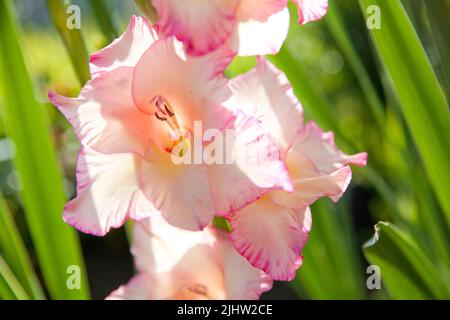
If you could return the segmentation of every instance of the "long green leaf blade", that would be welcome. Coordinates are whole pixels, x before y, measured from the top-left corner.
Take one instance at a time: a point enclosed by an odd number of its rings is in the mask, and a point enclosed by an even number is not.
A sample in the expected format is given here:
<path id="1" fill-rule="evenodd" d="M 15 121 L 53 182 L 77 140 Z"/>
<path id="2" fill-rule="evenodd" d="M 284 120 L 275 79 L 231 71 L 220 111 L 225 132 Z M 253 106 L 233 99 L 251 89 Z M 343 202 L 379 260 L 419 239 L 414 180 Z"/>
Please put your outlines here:
<path id="1" fill-rule="evenodd" d="M 391 79 L 394 90 L 401 104 L 402 110 L 417 147 L 422 157 L 427 173 L 446 215 L 447 222 L 450 226 L 450 199 L 447 194 L 450 187 L 450 170 L 446 170 L 450 159 L 448 144 L 450 140 L 450 125 L 448 107 L 445 97 L 412 24 L 399 0 L 360 0 L 363 12 L 367 15 L 367 8 L 373 4 L 380 8 L 382 25 L 380 29 L 372 29 L 370 32 L 377 51 Z"/>
<path id="2" fill-rule="evenodd" d="M 363 250 L 365 255 L 369 262 L 380 267 L 382 280 L 393 297 L 397 299 L 450 299 L 449 287 L 448 287 L 432 263 L 414 241 L 392 224 L 385 222 L 379 222 L 375 227 L 375 234 L 372 240 L 366 243 Z"/>
<path id="3" fill-rule="evenodd" d="M 297 277 L 292 284 L 295 290 L 299 292 L 303 297 L 303 291 L 307 297 L 313 299 L 362 299 L 364 296 L 361 276 L 362 273 L 358 266 L 357 247 L 354 241 L 352 241 L 352 226 L 348 215 L 348 211 L 343 208 L 337 209 L 329 205 L 329 200 L 322 199 L 312 206 L 313 221 L 313 225 L 308 242 L 305 247 L 304 254 L 304 263 L 297 273 Z"/>
<path id="4" fill-rule="evenodd" d="M 379 130 L 383 130 L 385 121 L 384 116 L 383 105 L 367 72 L 361 59 L 355 49 L 351 41 L 337 4 L 334 2 L 329 10 L 324 20 L 331 34 L 332 34 L 353 71 L 355 76 L 359 83 L 362 90 L 363 90 L 373 117 L 374 118 Z"/>
<path id="5" fill-rule="evenodd" d="M 25 291 L 1 255 L 0 256 L 0 298 L 4 300 L 27 300 L 29 299 Z"/>
<path id="6" fill-rule="evenodd" d="M 448 41 L 448 31 L 450 28 L 450 0 L 427 0 L 424 1 L 433 38 L 434 38 L 441 65 L 442 80 L 445 84 L 445 89 L 447 96 L 447 100 L 450 99 L 450 41 Z"/>
<path id="7" fill-rule="evenodd" d="M 92 8 L 97 21 L 103 34 L 108 41 L 111 42 L 118 37 L 118 34 L 109 10 L 107 5 L 104 0 L 93 0 L 95 1 L 88 1 Z"/>
<path id="8" fill-rule="evenodd" d="M 26 291 L 29 296 L 35 299 L 43 299 L 45 298 L 31 263 L 29 259 L 28 254 L 19 232 L 17 229 L 10 211 L 2 194 L 0 192 L 0 254 L 5 258 L 13 272 L 16 276 Z"/>
<path id="9" fill-rule="evenodd" d="M 17 22 L 12 10 L 12 3 L 8 0 L 0 2 L 0 56 L 1 80 L 5 90 L 5 125 L 7 132 L 14 144 L 16 152 L 14 163 L 18 171 L 22 186 L 21 195 L 25 209 L 28 224 L 37 253 L 44 278 L 52 298 L 61 299 L 83 299 L 88 298 L 88 290 L 82 257 L 78 240 L 75 231 L 62 221 L 61 214 L 65 200 L 60 170 L 58 166 L 46 116 L 43 106 L 39 105 L 34 98 L 33 85 L 26 66 L 20 44 Z M 81 273 L 81 288 L 72 290 L 67 287 L 67 268 L 74 265 L 79 266 Z"/>
<path id="10" fill-rule="evenodd" d="M 51 18 L 55 27 L 58 31 L 63 41 L 71 60 L 74 69 L 81 85 L 85 83 L 90 79 L 89 62 L 89 58 L 84 40 L 80 30 L 76 28 L 68 28 L 68 16 L 66 13 L 69 3 L 69 2 L 61 0 L 47 0 L 47 4 Z"/>

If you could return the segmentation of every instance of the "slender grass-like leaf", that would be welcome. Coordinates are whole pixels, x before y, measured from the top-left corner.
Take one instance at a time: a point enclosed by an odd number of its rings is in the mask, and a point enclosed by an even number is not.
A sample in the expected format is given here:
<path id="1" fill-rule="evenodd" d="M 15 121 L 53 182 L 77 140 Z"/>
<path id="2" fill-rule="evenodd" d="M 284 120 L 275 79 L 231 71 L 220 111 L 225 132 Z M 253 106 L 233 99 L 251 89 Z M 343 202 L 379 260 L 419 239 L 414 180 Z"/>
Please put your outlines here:
<path id="1" fill-rule="evenodd" d="M 103 34 L 108 41 L 111 42 L 118 37 L 117 29 L 116 28 L 111 17 L 109 8 L 104 0 L 96 0 L 92 1 L 88 1 L 91 6 L 97 22 L 98 23 Z"/>
<path id="2" fill-rule="evenodd" d="M 356 51 L 351 41 L 337 4 L 336 2 L 332 2 L 327 14 L 324 20 L 329 30 L 333 36 L 354 73 L 355 76 L 358 81 L 360 86 L 364 93 L 373 117 L 377 125 L 378 130 L 382 131 L 384 127 L 385 118 L 384 116 L 383 105 L 369 76 L 360 57 Z"/>
<path id="3" fill-rule="evenodd" d="M 429 247 L 429 256 L 435 258 L 435 262 L 438 267 L 450 277 L 450 272 L 449 268 L 450 264 L 450 254 L 448 246 L 450 242 L 450 236 L 443 217 L 440 213 L 440 209 L 435 200 L 434 194 L 429 189 L 428 179 L 422 171 L 423 169 L 415 163 L 410 163 L 411 175 L 411 181 L 415 186 L 415 190 L 419 203 L 419 216 L 422 234 L 426 237 L 426 241 Z"/>
<path id="4" fill-rule="evenodd" d="M 375 234 L 373 238 L 364 245 L 363 250 L 366 257 L 371 264 L 379 266 L 381 273 L 381 279 L 392 296 L 397 299 L 449 299 L 450 296 L 448 284 L 446 285 L 443 279 L 433 264 L 413 240 L 396 227 L 388 222 L 379 222 L 375 227 Z"/>
<path id="5" fill-rule="evenodd" d="M 450 42 L 448 38 L 448 31 L 450 28 L 450 0 L 426 0 L 424 2 L 429 20 L 428 18 L 431 29 L 431 33 L 435 42 L 441 66 L 442 76 L 442 82 L 444 82 L 448 101 L 450 98 Z"/>
<path id="6" fill-rule="evenodd" d="M 16 226 L 10 211 L 2 194 L 0 192 L 0 253 L 8 263 L 12 271 L 15 275 L 26 291 L 28 295 L 34 299 L 44 299 L 45 297 L 43 293 L 38 280 L 35 274 L 26 249 L 19 232 Z"/>
<path id="7" fill-rule="evenodd" d="M 338 209 L 329 205 L 329 200 L 323 198 L 312 207 L 313 221 L 313 226 L 303 253 L 304 255 L 304 263 L 297 273 L 297 277 L 292 284 L 293 288 L 303 296 L 314 299 L 360 299 L 364 298 L 362 272 L 358 266 L 358 261 L 356 249 L 357 245 L 353 238 L 352 224 L 348 215 L 348 210 L 341 205 Z"/>
<path id="8" fill-rule="evenodd" d="M 395 92 L 398 98 L 409 129 L 422 158 L 429 178 L 446 215 L 447 224 L 450 225 L 450 199 L 447 194 L 450 187 L 450 171 L 447 170 L 450 157 L 448 146 L 450 139 L 450 125 L 448 107 L 445 97 L 417 35 L 404 9 L 399 0 L 359 0 L 363 11 L 367 15 L 367 8 L 372 5 L 379 6 L 381 14 L 381 28 L 370 30 L 373 42 L 391 80 Z"/>
<path id="9" fill-rule="evenodd" d="M 27 294 L 5 261 L 0 254 L 0 298 L 3 300 L 28 300 L 29 298 Z"/>
<path id="10" fill-rule="evenodd" d="M 448 267 L 450 262 L 448 249 L 449 237 L 446 226 L 444 217 L 432 189 L 428 179 L 424 171 L 417 153 L 409 131 L 402 116 L 400 108 L 395 100 L 391 91 L 386 87 L 389 96 L 391 97 L 394 114 L 396 114 L 405 138 L 406 144 L 403 157 L 408 171 L 405 175 L 403 183 L 409 185 L 415 194 L 419 208 L 418 214 L 421 226 L 416 234 L 421 246 L 429 255 L 435 259 L 441 270 L 448 272 Z"/>
<path id="11" fill-rule="evenodd" d="M 55 27 L 59 33 L 63 41 L 71 60 L 74 69 L 81 85 L 82 85 L 90 79 L 89 64 L 89 57 L 87 52 L 85 43 L 82 36 L 81 31 L 74 26 L 71 25 L 71 21 L 68 20 L 69 16 L 67 13 L 67 9 L 69 6 L 69 1 L 57 0 L 47 0 L 47 4 L 51 18 Z"/>
<path id="12" fill-rule="evenodd" d="M 49 131 L 49 126 L 43 106 L 38 104 L 34 98 L 33 85 L 26 66 L 20 44 L 17 22 L 12 9 L 12 3 L 8 1 L 0 1 L 0 80 L 4 86 L 5 104 L 4 120 L 7 133 L 14 143 L 16 154 L 14 162 L 18 172 L 22 186 L 20 194 L 24 205 L 27 221 L 45 281 L 52 298 L 61 299 L 83 299 L 88 298 L 88 288 L 79 244 L 75 231 L 62 221 L 61 215 L 65 200 L 60 170 L 57 163 L 54 147 Z M 73 265 L 78 266 L 81 272 L 81 289 L 70 290 L 66 284 L 68 276 L 66 272 L 68 267 Z"/>

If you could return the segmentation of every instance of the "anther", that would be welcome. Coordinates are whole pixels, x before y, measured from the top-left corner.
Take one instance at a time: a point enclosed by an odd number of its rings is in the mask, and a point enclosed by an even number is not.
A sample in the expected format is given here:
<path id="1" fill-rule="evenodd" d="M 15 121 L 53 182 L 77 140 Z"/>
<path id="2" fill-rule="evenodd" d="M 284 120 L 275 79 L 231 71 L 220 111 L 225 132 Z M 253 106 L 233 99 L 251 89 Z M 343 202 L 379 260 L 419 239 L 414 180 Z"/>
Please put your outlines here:
<path id="1" fill-rule="evenodd" d="M 150 103 L 154 104 L 157 110 L 155 113 L 156 118 L 162 121 L 167 121 L 170 119 L 168 118 L 173 118 L 171 126 L 172 125 L 178 126 L 178 123 L 174 112 L 167 101 L 160 95 L 156 95 L 150 102 Z"/>
<path id="2" fill-rule="evenodd" d="M 158 112 L 155 112 L 155 115 L 158 120 L 163 121 L 167 121 L 167 118 L 163 117 L 158 114 Z"/>
<path id="3" fill-rule="evenodd" d="M 173 117 L 175 114 L 174 112 L 170 110 L 166 104 L 164 104 L 165 108 L 166 111 L 169 116 L 169 117 Z"/>

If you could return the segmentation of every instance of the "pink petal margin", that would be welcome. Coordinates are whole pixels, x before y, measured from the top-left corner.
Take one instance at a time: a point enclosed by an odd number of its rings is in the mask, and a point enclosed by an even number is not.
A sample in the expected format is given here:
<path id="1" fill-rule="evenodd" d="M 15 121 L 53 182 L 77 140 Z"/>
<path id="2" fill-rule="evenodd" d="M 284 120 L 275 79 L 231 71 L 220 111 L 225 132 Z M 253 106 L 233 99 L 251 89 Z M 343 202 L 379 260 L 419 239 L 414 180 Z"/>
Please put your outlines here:
<path id="1" fill-rule="evenodd" d="M 298 9 L 298 14 L 299 18 L 298 20 L 301 25 L 321 19 L 326 13 L 328 9 L 328 0 L 292 0 L 297 5 Z"/>

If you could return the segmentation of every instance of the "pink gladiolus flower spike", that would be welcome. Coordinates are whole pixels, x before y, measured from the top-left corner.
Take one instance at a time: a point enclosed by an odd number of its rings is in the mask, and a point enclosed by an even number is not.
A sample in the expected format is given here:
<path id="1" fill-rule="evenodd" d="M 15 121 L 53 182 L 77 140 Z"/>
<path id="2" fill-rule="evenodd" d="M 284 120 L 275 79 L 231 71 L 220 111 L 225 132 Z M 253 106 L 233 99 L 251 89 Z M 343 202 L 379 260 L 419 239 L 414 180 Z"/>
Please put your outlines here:
<path id="1" fill-rule="evenodd" d="M 153 4 L 159 16 L 158 25 L 163 36 L 175 35 L 179 40 L 184 42 L 190 54 L 201 55 L 214 50 L 226 43 L 229 47 L 243 56 L 254 55 L 277 54 L 287 35 L 289 27 L 289 13 L 287 8 L 288 0 L 211 0 L 207 1 L 189 0 L 150 0 Z M 328 0 L 293 0 L 298 8 L 300 25 L 320 18 L 326 13 Z"/>
<path id="2" fill-rule="evenodd" d="M 126 32 L 109 46 L 91 56 L 91 69 L 92 79 L 85 85 L 78 98 L 68 98 L 49 92 L 49 98 L 70 122 L 82 146 L 77 165 L 77 197 L 66 205 L 63 216 L 65 221 L 84 232 L 102 236 L 112 228 L 120 227 L 128 217 L 136 220 L 161 215 L 170 223 L 183 229 L 198 230 L 208 225 L 215 214 L 222 215 L 253 201 L 269 190 L 283 188 L 288 190 L 292 187 L 283 162 L 278 159 L 264 159 L 243 167 L 231 164 L 220 169 L 216 166 L 210 168 L 205 164 L 175 164 L 172 159 L 180 144 L 186 147 L 185 154 L 192 152 L 193 139 L 200 139 L 200 145 L 205 144 L 202 136 L 195 136 L 194 123 L 200 120 L 204 129 L 213 128 L 219 131 L 226 129 L 232 132 L 234 139 L 232 151 L 248 148 L 277 153 L 277 147 L 269 138 L 257 121 L 225 106 L 232 96 L 223 72 L 233 56 L 224 48 L 202 57 L 194 57 L 186 54 L 182 44 L 173 37 L 159 39 L 155 28 L 143 18 L 133 17 Z M 213 191 L 209 180 L 218 185 L 223 184 L 221 178 L 232 174 L 234 179 L 232 192 L 215 186 Z"/>
<path id="3" fill-rule="evenodd" d="M 272 286 L 272 280 L 263 272 L 253 267 L 235 251 L 227 233 L 214 227 L 210 227 L 198 232 L 185 231 L 169 225 L 161 219 L 155 218 L 135 223 L 132 249 L 138 274 L 125 285 L 120 287 L 109 295 L 106 299 L 117 300 L 142 300 L 165 299 L 195 300 L 216 299 L 258 299 L 262 293 L 269 290 Z"/>
<path id="4" fill-rule="evenodd" d="M 295 271 L 302 263 L 301 251 L 305 244 L 311 227 L 311 214 L 309 206 L 321 197 L 328 196 L 335 202 L 341 197 L 351 180 L 350 164 L 365 166 L 368 154 L 362 153 L 350 156 L 343 154 L 335 145 L 332 133 L 323 131 L 312 121 L 304 126 L 302 108 L 294 95 L 291 87 L 284 74 L 262 58 L 260 58 L 257 67 L 245 74 L 233 79 L 230 84 L 238 105 L 245 107 L 244 112 L 257 118 L 263 127 L 279 144 L 294 186 L 294 192 L 272 191 L 251 204 L 235 212 L 228 217 L 233 229 L 231 236 L 237 249 L 254 266 L 264 271 L 275 280 L 292 280 L 295 276 Z"/>

